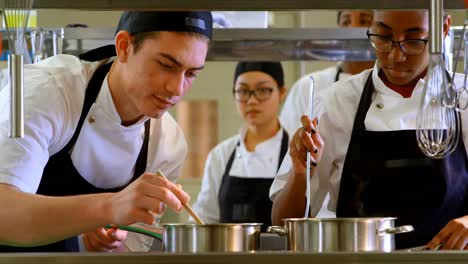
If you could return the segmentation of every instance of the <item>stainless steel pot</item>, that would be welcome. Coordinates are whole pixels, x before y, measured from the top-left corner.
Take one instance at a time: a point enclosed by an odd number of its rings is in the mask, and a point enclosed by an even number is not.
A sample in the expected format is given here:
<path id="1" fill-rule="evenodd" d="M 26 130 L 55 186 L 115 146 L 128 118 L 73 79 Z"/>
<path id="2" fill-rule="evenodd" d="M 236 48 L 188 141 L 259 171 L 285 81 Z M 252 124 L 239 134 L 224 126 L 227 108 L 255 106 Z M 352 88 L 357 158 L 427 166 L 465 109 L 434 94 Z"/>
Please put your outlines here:
<path id="1" fill-rule="evenodd" d="M 413 226 L 408 226 L 394 227 L 394 221 L 396 218 L 387 217 L 385 218 L 295 218 L 283 219 L 284 226 L 272 226 L 268 227 L 267 232 L 274 233 L 287 236 L 288 245 L 288 249 L 294 251 L 323 252 L 349 252 L 372 251 L 389 252 L 395 249 L 394 234 L 403 233 L 413 231 Z"/>
<path id="2" fill-rule="evenodd" d="M 241 252 L 258 250 L 260 246 L 260 229 L 262 224 L 256 223 L 241 223 L 239 224 L 208 224 L 204 225 L 188 224 L 161 224 L 164 227 L 163 242 L 164 251 L 169 252 L 192 253 L 215 252 Z"/>

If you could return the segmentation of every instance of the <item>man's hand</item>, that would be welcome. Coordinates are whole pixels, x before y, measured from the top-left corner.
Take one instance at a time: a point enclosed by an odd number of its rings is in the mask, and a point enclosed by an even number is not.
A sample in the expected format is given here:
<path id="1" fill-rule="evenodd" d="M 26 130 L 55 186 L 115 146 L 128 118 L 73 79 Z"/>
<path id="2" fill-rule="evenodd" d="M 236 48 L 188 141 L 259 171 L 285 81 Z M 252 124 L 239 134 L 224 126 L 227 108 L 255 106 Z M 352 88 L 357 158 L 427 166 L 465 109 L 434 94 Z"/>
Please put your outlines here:
<path id="1" fill-rule="evenodd" d="M 114 228 L 107 229 L 103 228 L 98 228 L 93 232 L 83 233 L 83 241 L 87 251 L 94 252 L 119 252 L 124 251 L 124 241 L 127 235 L 127 231 L 121 230 Z"/>
<path id="2" fill-rule="evenodd" d="M 154 221 L 154 213 L 159 214 L 163 214 L 165 205 L 178 213 L 182 208 L 182 204 L 186 203 L 190 200 L 190 196 L 177 185 L 155 174 L 149 173 L 145 173 L 135 181 L 120 192 L 111 194 L 106 202 L 104 207 L 110 217 L 107 221 L 111 224 L 120 225 L 128 225 L 140 222 L 151 225 Z"/>

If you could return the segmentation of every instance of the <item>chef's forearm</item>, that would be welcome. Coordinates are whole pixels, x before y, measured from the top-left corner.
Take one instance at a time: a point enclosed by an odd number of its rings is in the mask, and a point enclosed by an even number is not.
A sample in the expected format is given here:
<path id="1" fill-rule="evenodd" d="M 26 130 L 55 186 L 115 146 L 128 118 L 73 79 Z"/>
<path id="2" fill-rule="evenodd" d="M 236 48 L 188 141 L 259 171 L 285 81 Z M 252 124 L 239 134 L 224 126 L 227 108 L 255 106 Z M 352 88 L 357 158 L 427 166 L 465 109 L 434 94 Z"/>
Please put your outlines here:
<path id="1" fill-rule="evenodd" d="M 305 198 L 306 184 L 305 177 L 296 177 L 291 175 L 287 183 L 281 191 L 277 195 L 273 202 L 272 213 L 272 223 L 275 225 L 282 225 L 282 219 L 287 218 L 299 217 L 303 217 L 304 215 L 306 203 L 305 202 Z"/>
<path id="2" fill-rule="evenodd" d="M 103 202 L 108 194 L 86 195 L 62 197 L 50 197 L 25 193 L 20 191 L 12 186 L 4 184 L 0 184 L 0 218 L 2 223 L 0 226 L 0 244 L 20 246 L 31 246 L 52 243 L 96 228 L 104 225 L 108 222 L 110 217 L 106 211 L 106 207 Z"/>

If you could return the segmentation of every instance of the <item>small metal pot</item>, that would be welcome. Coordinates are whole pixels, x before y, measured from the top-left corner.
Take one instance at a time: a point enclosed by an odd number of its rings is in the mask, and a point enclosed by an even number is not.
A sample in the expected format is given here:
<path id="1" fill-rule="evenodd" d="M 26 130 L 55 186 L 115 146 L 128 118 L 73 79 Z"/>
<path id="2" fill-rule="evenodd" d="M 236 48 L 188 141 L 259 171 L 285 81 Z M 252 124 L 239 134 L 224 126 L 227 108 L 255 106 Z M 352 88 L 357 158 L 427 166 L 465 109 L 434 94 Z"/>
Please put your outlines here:
<path id="1" fill-rule="evenodd" d="M 164 228 L 163 243 L 164 251 L 176 253 L 193 253 L 216 252 L 242 252 L 258 250 L 260 246 L 260 229 L 262 224 L 258 223 L 240 223 L 238 224 L 208 224 L 204 225 L 188 224 L 161 224 Z"/>
<path id="2" fill-rule="evenodd" d="M 275 233 L 282 236 L 287 236 L 288 245 L 288 249 L 294 251 L 323 252 L 361 252 L 368 251 L 389 252 L 395 249 L 394 234 L 404 233 L 413 231 L 413 226 L 408 226 L 394 227 L 394 220 L 397 218 L 388 217 L 384 218 L 295 218 L 283 219 L 284 223 L 284 227 L 278 226 L 269 226 L 266 232 Z"/>

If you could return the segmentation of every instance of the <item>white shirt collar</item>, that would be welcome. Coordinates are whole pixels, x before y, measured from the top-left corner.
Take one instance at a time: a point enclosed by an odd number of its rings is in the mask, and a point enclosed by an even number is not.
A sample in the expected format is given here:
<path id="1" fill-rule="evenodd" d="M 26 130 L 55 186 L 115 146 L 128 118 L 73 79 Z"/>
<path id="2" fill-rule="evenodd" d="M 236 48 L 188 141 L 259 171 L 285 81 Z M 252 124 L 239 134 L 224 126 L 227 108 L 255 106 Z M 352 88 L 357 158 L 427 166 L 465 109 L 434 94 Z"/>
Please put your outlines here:
<path id="1" fill-rule="evenodd" d="M 101 108 L 104 113 L 114 122 L 118 124 L 122 124 L 122 121 L 119 114 L 116 109 L 110 90 L 108 83 L 108 73 L 103 81 L 100 92 L 97 99 L 96 100 L 96 104 L 98 104 Z M 141 118 L 139 121 L 132 125 L 127 127 L 130 128 L 140 126 L 147 120 L 150 118 L 145 116 L 145 117 Z"/>
<path id="2" fill-rule="evenodd" d="M 272 137 L 258 144 L 253 152 L 249 152 L 246 148 L 245 143 L 244 143 L 247 131 L 247 127 L 241 127 L 239 132 L 240 136 L 239 138 L 240 142 L 240 146 L 238 147 L 238 151 L 239 149 L 241 155 L 254 155 L 269 156 L 273 154 L 271 150 L 276 148 L 277 144 L 281 144 L 280 143 L 282 139 L 283 131 L 284 130 L 280 122 L 280 128 L 276 134 Z"/>
<path id="3" fill-rule="evenodd" d="M 379 61 L 376 61 L 372 73 L 372 78 L 374 85 L 376 93 L 377 92 L 391 96 L 402 98 L 403 98 L 403 96 L 384 84 L 384 83 L 379 76 L 379 72 L 381 68 Z M 425 84 L 424 79 L 420 79 L 416 85 L 411 96 L 412 97 L 416 95 L 418 95 L 422 93 L 424 85 Z"/>

